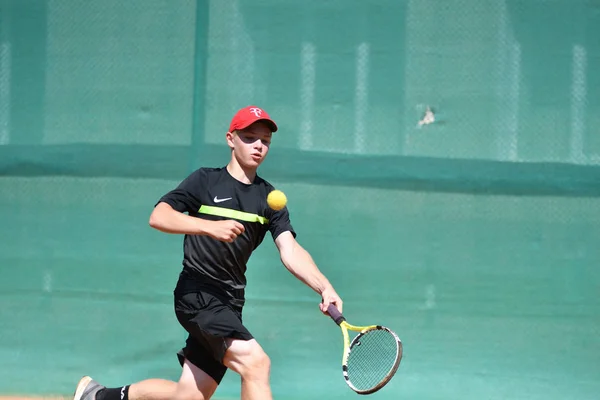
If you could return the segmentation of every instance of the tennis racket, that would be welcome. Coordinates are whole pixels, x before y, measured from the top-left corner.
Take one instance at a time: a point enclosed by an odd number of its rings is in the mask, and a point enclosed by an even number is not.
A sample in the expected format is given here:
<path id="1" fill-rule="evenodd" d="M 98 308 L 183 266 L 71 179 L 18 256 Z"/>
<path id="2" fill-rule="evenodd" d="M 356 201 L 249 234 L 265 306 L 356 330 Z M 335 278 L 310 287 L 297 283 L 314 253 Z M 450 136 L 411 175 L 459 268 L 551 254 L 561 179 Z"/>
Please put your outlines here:
<path id="1" fill-rule="evenodd" d="M 344 345 L 342 363 L 342 371 L 345 381 L 352 390 L 359 394 L 371 394 L 381 389 L 391 380 L 400 365 L 403 349 L 401 341 L 397 335 L 390 329 L 379 325 L 363 326 L 355 326 L 348 323 L 335 305 L 330 304 L 327 310 L 329 315 L 342 330 Z M 360 332 L 350 342 L 349 331 Z"/>

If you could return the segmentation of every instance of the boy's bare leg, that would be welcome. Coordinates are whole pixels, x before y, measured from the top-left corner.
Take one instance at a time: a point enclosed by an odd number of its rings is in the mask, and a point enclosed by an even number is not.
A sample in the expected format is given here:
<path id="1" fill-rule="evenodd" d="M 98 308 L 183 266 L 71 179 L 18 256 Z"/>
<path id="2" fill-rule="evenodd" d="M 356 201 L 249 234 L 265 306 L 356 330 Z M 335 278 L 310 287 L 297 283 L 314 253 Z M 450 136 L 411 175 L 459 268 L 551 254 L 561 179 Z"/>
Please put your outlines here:
<path id="1" fill-rule="evenodd" d="M 270 359 L 259 344 L 253 339 L 248 341 L 233 339 L 227 339 L 229 346 L 225 354 L 223 361 L 224 365 L 236 372 L 241 376 L 242 383 L 241 390 L 241 400 L 272 400 L 272 395 L 269 381 L 270 371 Z"/>
<path id="2" fill-rule="evenodd" d="M 107 388 L 101 385 L 88 376 L 81 378 L 74 395 L 73 400 L 170 400 L 174 399 L 189 400 L 209 400 L 216 390 L 218 385 L 214 379 L 185 359 L 181 376 L 178 382 L 161 379 L 149 379 L 129 385 L 118 388 Z"/>
<path id="3" fill-rule="evenodd" d="M 129 400 L 170 400 L 174 398 L 179 383 L 173 381 L 161 379 L 149 379 L 131 385 L 129 388 L 129 392 L 128 396 Z"/>

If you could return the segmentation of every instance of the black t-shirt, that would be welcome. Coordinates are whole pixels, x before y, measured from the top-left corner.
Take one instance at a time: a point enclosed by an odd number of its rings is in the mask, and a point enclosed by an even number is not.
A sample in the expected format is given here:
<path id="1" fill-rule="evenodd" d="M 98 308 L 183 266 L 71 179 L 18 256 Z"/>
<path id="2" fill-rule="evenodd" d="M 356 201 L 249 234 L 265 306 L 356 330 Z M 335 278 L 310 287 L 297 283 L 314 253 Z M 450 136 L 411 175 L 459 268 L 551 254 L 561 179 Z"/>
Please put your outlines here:
<path id="1" fill-rule="evenodd" d="M 179 212 L 187 212 L 190 216 L 212 220 L 234 219 L 243 224 L 246 230 L 231 243 L 222 242 L 205 235 L 185 235 L 183 267 L 175 292 L 182 293 L 204 290 L 223 295 L 239 305 L 243 305 L 246 282 L 246 265 L 252 253 L 262 242 L 267 231 L 271 233 L 273 241 L 283 232 L 289 231 L 296 236 L 291 224 L 287 207 L 279 211 L 274 211 L 268 207 L 266 200 L 268 193 L 275 188 L 257 175 L 252 184 L 245 184 L 232 177 L 224 166 L 223 168 L 201 168 L 192 173 L 173 190 L 164 195 L 157 203 L 164 202 Z"/>

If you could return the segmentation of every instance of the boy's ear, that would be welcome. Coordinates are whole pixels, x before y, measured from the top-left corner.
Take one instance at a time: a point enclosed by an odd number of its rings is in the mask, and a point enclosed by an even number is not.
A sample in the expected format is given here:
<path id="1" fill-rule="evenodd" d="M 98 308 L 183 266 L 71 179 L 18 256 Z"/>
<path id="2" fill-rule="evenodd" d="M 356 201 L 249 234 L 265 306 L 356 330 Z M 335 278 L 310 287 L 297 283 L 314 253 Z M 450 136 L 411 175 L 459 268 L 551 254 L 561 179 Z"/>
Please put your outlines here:
<path id="1" fill-rule="evenodd" d="M 234 144 L 233 140 L 235 135 L 235 131 L 233 132 L 227 132 L 226 135 L 226 139 L 228 146 L 232 149 L 234 148 Z"/>

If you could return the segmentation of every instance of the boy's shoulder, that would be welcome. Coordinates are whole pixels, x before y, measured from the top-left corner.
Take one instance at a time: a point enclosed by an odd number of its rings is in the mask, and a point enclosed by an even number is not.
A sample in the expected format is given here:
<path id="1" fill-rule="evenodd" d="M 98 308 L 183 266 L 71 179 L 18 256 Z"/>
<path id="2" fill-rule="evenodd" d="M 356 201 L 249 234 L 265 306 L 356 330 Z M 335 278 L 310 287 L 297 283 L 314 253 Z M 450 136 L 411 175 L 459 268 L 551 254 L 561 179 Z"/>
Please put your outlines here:
<path id="1" fill-rule="evenodd" d="M 206 177 L 223 174 L 224 168 L 225 167 L 199 167 L 191 173 L 191 175 L 195 175 L 199 177 Z"/>
<path id="2" fill-rule="evenodd" d="M 263 178 L 258 175 L 257 174 L 254 183 L 255 184 L 262 186 L 264 186 L 270 191 L 274 189 L 274 186 L 269 182 Z"/>
<path id="3" fill-rule="evenodd" d="M 222 172 L 224 169 L 224 167 L 200 167 L 194 172 L 203 173 L 207 173 L 205 174 L 211 173 L 215 173 Z"/>

